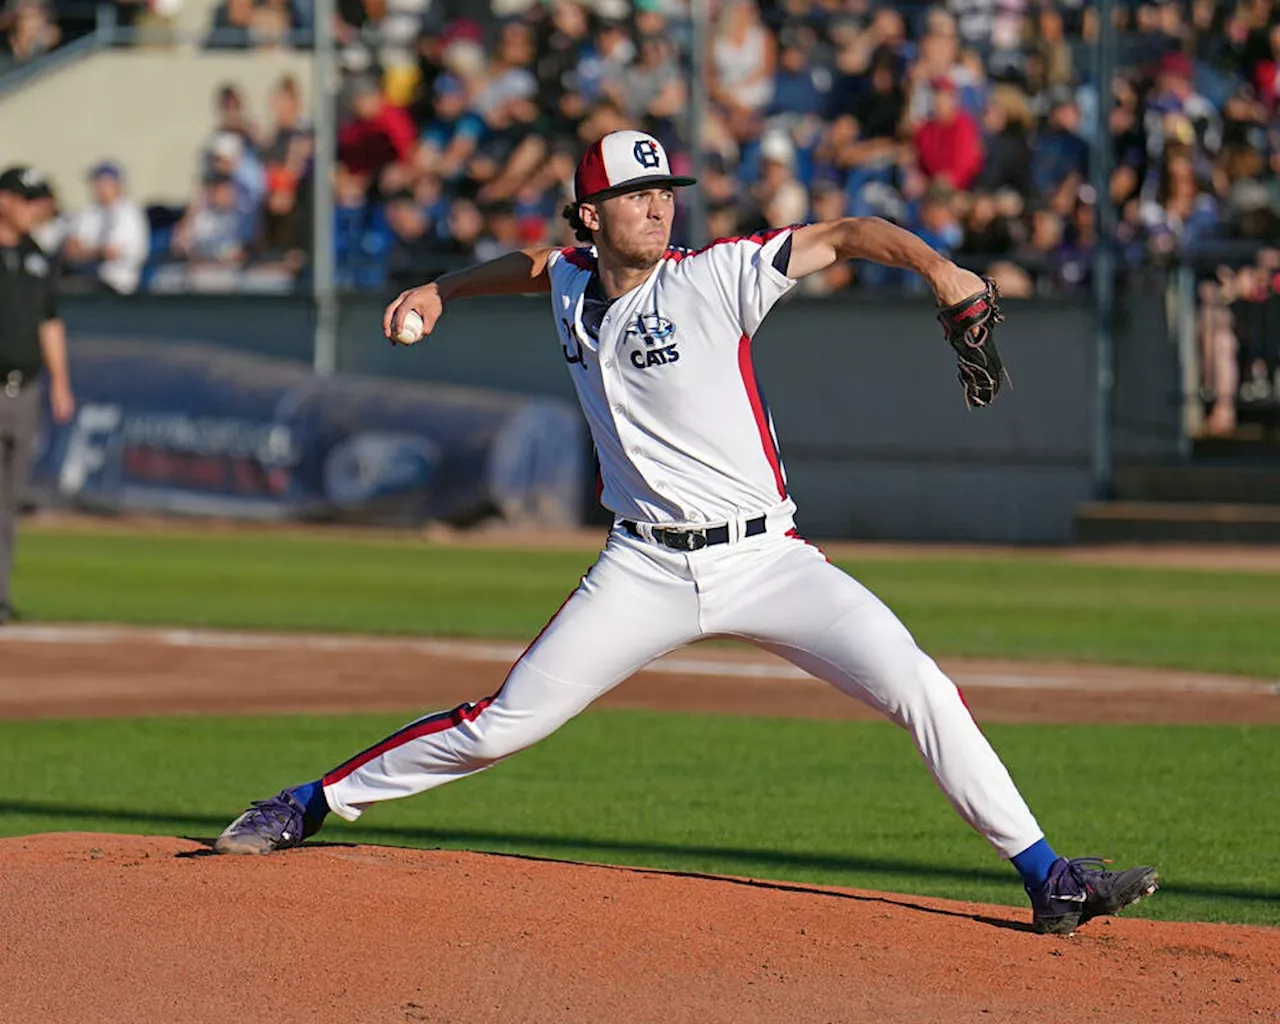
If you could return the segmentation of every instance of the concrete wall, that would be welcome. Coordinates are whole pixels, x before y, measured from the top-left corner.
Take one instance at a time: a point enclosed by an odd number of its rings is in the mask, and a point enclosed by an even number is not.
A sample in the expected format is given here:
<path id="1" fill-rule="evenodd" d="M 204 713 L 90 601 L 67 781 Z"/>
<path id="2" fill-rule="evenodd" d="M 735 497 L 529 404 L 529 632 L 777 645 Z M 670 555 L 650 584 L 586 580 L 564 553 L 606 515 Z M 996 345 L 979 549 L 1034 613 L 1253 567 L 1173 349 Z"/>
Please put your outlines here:
<path id="1" fill-rule="evenodd" d="M 287 51 L 207 52 L 185 47 L 162 50 L 102 50 L 42 77 L 26 87 L 0 97 L 0 136 L 9 159 L 37 166 L 52 177 L 65 207 L 75 209 L 87 202 L 86 171 L 106 156 L 120 161 L 127 171 L 127 191 L 140 202 L 186 202 L 196 183 L 199 152 L 212 132 L 217 87 L 230 82 L 242 88 L 250 116 L 260 124 L 268 121 L 267 97 L 272 86 L 285 72 L 296 76 L 309 104 L 311 76 L 309 55 Z"/>
<path id="2" fill-rule="evenodd" d="M 1075 505 L 1089 498 L 1095 374 L 1090 311 L 1080 303 L 1040 300 L 1006 303 L 1009 320 L 1000 340 L 1014 383 L 990 409 L 966 411 L 955 375 L 953 359 L 927 300 L 849 296 L 816 300 L 797 299 L 775 309 L 754 342 L 757 376 L 771 406 L 802 528 L 813 536 L 1009 542 L 1068 541 Z M 339 366 L 346 372 L 437 381 L 572 398 L 574 392 L 542 299 L 507 298 L 459 304 L 449 310 L 438 334 L 420 349 L 392 349 L 380 335 L 381 296 L 349 297 L 342 306 Z M 88 297 L 66 301 L 64 311 L 73 336 L 87 334 L 204 340 L 303 361 L 310 359 L 312 320 L 308 303 L 265 298 L 141 297 L 126 301 Z M 1116 460 L 1173 457 L 1177 453 L 1179 407 L 1175 352 L 1169 342 L 1159 295 L 1126 296 L 1117 330 Z"/>

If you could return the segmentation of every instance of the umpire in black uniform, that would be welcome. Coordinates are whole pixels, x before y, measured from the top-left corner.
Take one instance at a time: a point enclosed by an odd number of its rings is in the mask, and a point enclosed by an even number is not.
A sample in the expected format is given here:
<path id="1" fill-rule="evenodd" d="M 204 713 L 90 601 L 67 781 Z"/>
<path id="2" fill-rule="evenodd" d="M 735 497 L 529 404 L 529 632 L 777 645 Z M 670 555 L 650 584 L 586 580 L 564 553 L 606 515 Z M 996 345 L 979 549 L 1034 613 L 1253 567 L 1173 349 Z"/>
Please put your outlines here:
<path id="1" fill-rule="evenodd" d="M 15 618 L 9 588 L 13 560 L 16 521 L 31 462 L 32 450 L 39 423 L 41 379 L 47 376 L 49 402 L 55 422 L 68 423 L 75 413 L 75 403 L 69 378 L 64 325 L 58 316 L 53 262 L 28 235 L 37 214 L 35 201 L 46 193 L 42 175 L 27 167 L 12 167 L 0 173 L 0 625 Z"/>

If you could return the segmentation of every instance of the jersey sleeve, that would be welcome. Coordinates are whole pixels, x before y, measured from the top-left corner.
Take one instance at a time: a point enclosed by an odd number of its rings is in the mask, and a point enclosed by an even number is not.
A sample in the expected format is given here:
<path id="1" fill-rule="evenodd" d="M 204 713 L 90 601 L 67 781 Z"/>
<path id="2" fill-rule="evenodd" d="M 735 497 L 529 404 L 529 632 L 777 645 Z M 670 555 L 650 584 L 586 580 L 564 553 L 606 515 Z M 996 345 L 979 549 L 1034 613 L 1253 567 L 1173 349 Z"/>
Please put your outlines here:
<path id="1" fill-rule="evenodd" d="M 722 292 L 730 302 L 744 334 L 752 337 L 769 311 L 797 282 L 780 270 L 776 264 L 784 261 L 778 258 L 780 250 L 789 245 L 791 229 L 785 228 L 716 243 L 700 254 L 710 258 L 710 265 Z"/>
<path id="2" fill-rule="evenodd" d="M 593 249 L 586 247 L 565 247 L 563 248 L 554 248 L 549 252 L 547 262 L 547 273 L 551 276 L 553 290 L 562 282 L 577 272 L 595 270 L 595 257 Z"/>

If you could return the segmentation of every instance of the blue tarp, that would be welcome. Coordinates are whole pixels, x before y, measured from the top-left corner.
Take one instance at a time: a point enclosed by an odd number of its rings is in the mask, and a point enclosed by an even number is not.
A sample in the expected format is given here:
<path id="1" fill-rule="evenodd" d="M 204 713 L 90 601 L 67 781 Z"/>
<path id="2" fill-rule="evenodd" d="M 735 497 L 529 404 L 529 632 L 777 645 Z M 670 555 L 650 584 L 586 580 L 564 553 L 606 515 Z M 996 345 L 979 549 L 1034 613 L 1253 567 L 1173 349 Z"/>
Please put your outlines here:
<path id="1" fill-rule="evenodd" d="M 580 413 L 567 402 L 415 382 L 341 376 L 320 380 L 303 366 L 191 343 L 77 338 L 70 357 L 79 407 L 74 422 L 58 427 L 45 419 L 32 478 L 36 494 L 76 507 L 109 512 L 162 512 L 258 519 L 322 518 L 407 523 L 433 519 L 466 523 L 494 513 L 511 520 L 569 524 L 579 521 L 586 487 L 587 449 Z"/>

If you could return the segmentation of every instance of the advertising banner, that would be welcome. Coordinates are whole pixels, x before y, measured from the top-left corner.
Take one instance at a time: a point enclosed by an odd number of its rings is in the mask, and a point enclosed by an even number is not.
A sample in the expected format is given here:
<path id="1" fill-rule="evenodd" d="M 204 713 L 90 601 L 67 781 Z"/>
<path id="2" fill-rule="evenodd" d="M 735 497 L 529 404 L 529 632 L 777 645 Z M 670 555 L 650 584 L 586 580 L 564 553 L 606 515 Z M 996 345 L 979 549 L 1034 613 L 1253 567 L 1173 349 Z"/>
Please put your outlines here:
<path id="1" fill-rule="evenodd" d="M 71 356 L 79 408 L 73 422 L 59 427 L 45 419 L 33 474 L 33 490 L 44 500 L 103 512 L 156 512 L 256 519 L 319 519 L 406 524 L 432 519 L 465 524 L 495 514 L 510 520 L 564 525 L 579 522 L 586 488 L 587 448 L 579 411 L 568 402 L 420 382 L 341 376 L 319 380 L 306 367 L 199 344 L 76 339 Z"/>

